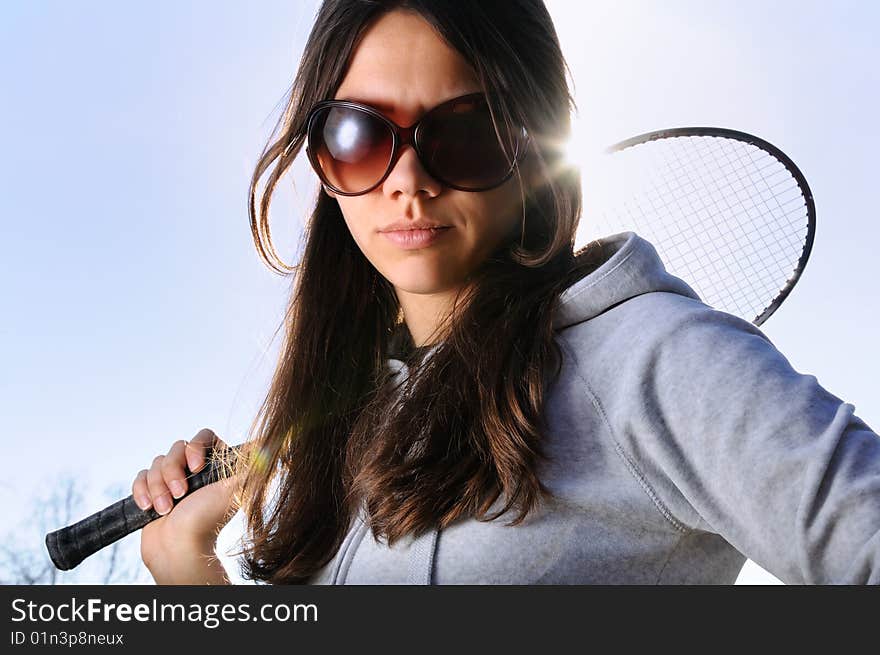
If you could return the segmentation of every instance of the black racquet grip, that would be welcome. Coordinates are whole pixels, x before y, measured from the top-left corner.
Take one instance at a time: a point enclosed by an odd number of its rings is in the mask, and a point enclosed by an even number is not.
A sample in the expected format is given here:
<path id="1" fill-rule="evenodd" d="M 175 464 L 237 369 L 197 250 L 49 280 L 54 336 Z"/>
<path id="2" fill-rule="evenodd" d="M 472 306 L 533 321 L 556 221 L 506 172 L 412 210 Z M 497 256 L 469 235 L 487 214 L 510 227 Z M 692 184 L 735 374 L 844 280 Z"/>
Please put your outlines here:
<path id="1" fill-rule="evenodd" d="M 50 559 L 59 570 L 71 570 L 89 556 L 133 532 L 142 528 L 150 522 L 162 516 L 152 506 L 147 510 L 140 509 L 135 502 L 133 496 L 129 495 L 126 499 L 120 500 L 76 523 L 47 534 L 45 540 Z M 206 465 L 196 473 L 187 476 L 187 492 L 179 499 L 171 498 L 174 505 L 191 493 L 208 484 L 218 481 L 221 477 L 223 469 L 234 461 L 240 445 L 230 450 L 227 458 L 211 458 L 211 450 L 206 453 Z"/>

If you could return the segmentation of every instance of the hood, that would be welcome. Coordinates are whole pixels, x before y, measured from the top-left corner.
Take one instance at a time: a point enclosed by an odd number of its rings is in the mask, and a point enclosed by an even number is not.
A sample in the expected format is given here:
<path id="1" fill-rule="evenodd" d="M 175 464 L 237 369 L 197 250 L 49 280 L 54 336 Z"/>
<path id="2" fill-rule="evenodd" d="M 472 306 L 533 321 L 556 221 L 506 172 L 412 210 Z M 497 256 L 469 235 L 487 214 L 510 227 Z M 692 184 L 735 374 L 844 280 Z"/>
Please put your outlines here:
<path id="1" fill-rule="evenodd" d="M 694 290 L 681 279 L 667 272 L 655 248 L 650 242 L 630 230 L 598 239 L 607 257 L 606 261 L 597 268 L 574 283 L 560 295 L 558 310 L 554 320 L 554 329 L 560 330 L 588 320 L 627 300 L 646 293 L 658 291 L 670 292 L 700 300 Z"/>

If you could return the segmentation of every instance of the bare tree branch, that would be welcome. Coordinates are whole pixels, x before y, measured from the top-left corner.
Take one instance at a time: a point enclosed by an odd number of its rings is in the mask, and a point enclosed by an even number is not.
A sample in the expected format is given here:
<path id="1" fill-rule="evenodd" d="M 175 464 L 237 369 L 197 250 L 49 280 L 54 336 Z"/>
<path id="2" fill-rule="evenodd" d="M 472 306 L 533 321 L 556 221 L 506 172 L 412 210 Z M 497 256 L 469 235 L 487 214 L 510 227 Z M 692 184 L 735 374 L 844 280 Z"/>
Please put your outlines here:
<path id="1" fill-rule="evenodd" d="M 0 584 L 46 585 L 65 584 L 120 584 L 148 582 L 150 578 L 141 562 L 139 548 L 136 541 L 139 537 L 129 536 L 93 555 L 73 571 L 59 571 L 51 561 L 46 550 L 44 540 L 47 533 L 72 523 L 93 511 L 86 509 L 84 501 L 85 484 L 73 474 L 65 474 L 37 488 L 48 489 L 46 493 L 33 499 L 27 515 L 31 518 L 14 527 L 5 526 L 6 532 L 0 539 Z M 112 502 L 125 495 L 123 486 L 115 485 L 104 491 L 102 502 Z"/>

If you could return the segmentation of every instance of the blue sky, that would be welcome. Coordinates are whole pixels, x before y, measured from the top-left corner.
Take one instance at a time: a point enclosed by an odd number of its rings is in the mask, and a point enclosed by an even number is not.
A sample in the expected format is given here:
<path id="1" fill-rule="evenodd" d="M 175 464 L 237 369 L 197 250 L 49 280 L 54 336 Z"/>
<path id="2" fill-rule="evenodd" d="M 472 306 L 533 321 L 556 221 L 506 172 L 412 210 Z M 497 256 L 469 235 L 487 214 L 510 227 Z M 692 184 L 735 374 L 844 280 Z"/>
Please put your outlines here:
<path id="1" fill-rule="evenodd" d="M 125 483 L 175 440 L 209 426 L 232 443 L 243 438 L 266 389 L 278 343 L 271 340 L 289 291 L 289 282 L 266 269 L 256 256 L 248 226 L 246 199 L 250 175 L 292 79 L 317 3 L 305 0 L 256 2 L 158 1 L 137 3 L 44 1 L 3 3 L 0 13 L 0 110 L 6 155 L 0 162 L 0 291 L 4 300 L 0 334 L 0 412 L 7 463 L 0 484 L 6 524 L 18 519 L 42 484 L 69 470 L 94 489 Z M 880 138 L 872 126 L 878 113 L 879 5 L 864 2 L 602 1 L 548 1 L 574 76 L 584 148 L 597 148 L 652 129 L 696 124 L 728 127 L 760 135 L 788 153 L 805 173 L 816 198 L 818 229 L 811 261 L 795 291 L 763 329 L 798 370 L 815 374 L 826 389 L 855 405 L 857 414 L 876 429 L 880 424 L 877 331 L 880 306 L 876 289 L 877 210 L 869 205 Z M 273 205 L 272 231 L 281 255 L 292 262 L 304 208 L 315 192 L 314 179 L 302 160 Z M 757 572 L 743 581 L 769 581 Z"/>

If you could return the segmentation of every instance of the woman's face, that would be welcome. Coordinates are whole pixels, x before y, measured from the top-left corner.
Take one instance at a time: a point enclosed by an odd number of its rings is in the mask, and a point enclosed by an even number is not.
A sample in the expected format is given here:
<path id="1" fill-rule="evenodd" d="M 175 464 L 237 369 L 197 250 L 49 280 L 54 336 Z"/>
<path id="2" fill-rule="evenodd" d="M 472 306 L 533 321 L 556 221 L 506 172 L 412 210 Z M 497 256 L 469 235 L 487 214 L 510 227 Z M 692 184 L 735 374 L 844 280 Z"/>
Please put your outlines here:
<path id="1" fill-rule="evenodd" d="M 521 221 L 521 201 L 519 188 L 514 175 L 499 187 L 483 192 L 466 192 L 445 187 L 424 170 L 411 146 L 405 146 L 393 169 L 381 185 L 360 197 L 336 196 L 351 234 L 365 256 L 383 276 L 393 284 L 401 301 L 406 294 L 434 294 L 445 296 L 462 286 L 467 278 Z M 358 101 L 374 106 L 400 126 L 411 126 L 428 110 L 449 99 L 481 90 L 474 72 L 460 54 L 445 43 L 429 24 L 416 13 L 397 10 L 383 15 L 368 29 L 355 51 L 335 98 Z M 439 237 L 427 245 L 404 248 L 382 231 L 391 223 L 427 219 L 451 227 L 440 232 Z"/>

